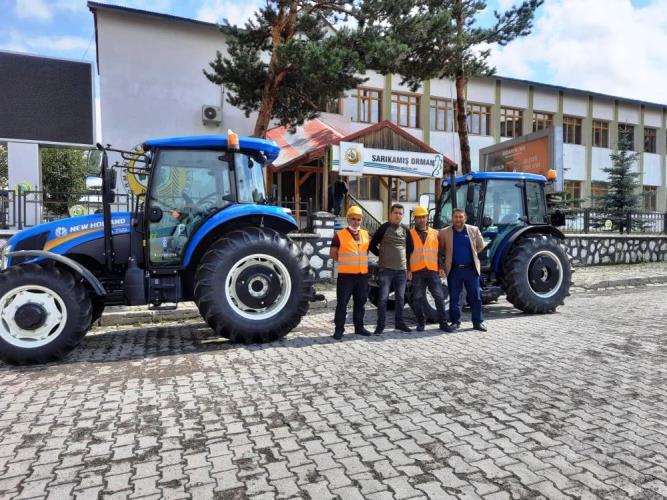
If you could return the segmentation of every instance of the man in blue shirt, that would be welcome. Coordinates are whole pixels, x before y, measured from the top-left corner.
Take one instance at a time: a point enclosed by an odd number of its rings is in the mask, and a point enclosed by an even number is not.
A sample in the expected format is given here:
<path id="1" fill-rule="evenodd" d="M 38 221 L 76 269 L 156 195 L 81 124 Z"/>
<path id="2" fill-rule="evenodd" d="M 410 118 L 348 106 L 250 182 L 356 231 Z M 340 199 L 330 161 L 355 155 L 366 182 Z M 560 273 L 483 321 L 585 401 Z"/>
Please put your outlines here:
<path id="1" fill-rule="evenodd" d="M 447 275 L 450 298 L 450 318 L 452 328 L 459 328 L 461 312 L 460 305 L 461 290 L 465 287 L 472 314 L 473 329 L 487 331 L 486 327 L 483 322 L 480 281 L 480 262 L 477 254 L 484 248 L 484 242 L 479 229 L 475 226 L 466 224 L 466 213 L 460 209 L 454 209 L 452 213 L 452 226 L 448 227 L 442 231 L 440 239 L 440 250 L 444 255 L 444 270 Z"/>

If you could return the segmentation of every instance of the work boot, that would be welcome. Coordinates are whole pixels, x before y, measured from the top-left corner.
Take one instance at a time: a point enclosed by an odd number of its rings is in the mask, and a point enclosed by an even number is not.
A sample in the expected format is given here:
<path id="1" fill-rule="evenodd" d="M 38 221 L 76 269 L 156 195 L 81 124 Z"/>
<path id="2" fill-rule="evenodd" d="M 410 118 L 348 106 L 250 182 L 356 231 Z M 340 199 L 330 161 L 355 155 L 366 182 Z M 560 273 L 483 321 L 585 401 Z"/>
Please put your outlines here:
<path id="1" fill-rule="evenodd" d="M 371 336 L 372 334 L 370 331 L 365 328 L 363 328 L 363 329 L 355 331 L 355 334 L 363 336 Z"/>
<path id="2" fill-rule="evenodd" d="M 458 330 L 460 327 L 460 322 L 454 322 L 450 324 L 450 328 L 453 330 Z"/>
<path id="3" fill-rule="evenodd" d="M 400 331 L 402 332 L 409 333 L 413 330 L 404 323 L 400 323 L 396 325 L 395 324 L 395 329 Z"/>
<path id="4" fill-rule="evenodd" d="M 483 322 L 479 322 L 481 323 L 475 324 L 473 325 L 473 329 L 485 332 L 488 330 Z"/>
<path id="5" fill-rule="evenodd" d="M 446 323 L 440 323 L 439 328 L 442 331 L 448 333 L 450 333 L 454 331 L 452 327 L 445 322 Z"/>
<path id="6" fill-rule="evenodd" d="M 343 331 L 335 331 L 333 335 L 333 338 L 336 340 L 341 340 L 343 336 Z"/>
<path id="7" fill-rule="evenodd" d="M 382 335 L 384 330 L 384 328 L 377 327 L 374 332 L 373 334 L 376 335 Z"/>
<path id="8" fill-rule="evenodd" d="M 422 323 L 418 323 L 416 327 L 416 331 L 419 332 L 423 332 L 425 329 L 425 325 Z"/>

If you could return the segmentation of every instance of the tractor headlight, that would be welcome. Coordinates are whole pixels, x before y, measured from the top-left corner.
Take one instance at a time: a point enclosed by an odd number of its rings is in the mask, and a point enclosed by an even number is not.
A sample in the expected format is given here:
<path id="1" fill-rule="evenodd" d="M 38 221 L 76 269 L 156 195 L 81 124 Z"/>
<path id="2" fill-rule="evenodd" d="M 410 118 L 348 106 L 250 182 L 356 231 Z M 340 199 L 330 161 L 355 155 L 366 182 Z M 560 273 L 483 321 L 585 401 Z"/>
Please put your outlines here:
<path id="1" fill-rule="evenodd" d="M 11 245 L 5 245 L 0 251 L 0 270 L 5 270 L 8 266 L 8 259 L 9 259 L 8 255 L 12 250 L 12 249 Z"/>

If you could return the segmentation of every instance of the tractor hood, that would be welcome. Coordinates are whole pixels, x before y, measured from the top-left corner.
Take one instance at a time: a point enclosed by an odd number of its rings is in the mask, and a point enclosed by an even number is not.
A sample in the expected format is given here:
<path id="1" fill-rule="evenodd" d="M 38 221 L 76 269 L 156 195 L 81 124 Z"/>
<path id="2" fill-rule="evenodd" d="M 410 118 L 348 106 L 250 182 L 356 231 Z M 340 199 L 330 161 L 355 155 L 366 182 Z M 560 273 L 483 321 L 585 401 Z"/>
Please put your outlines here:
<path id="1" fill-rule="evenodd" d="M 7 245 L 12 251 L 23 250 L 43 250 L 60 254 L 64 254 L 73 247 L 94 239 L 103 238 L 103 214 L 98 214 L 87 215 L 57 220 L 20 231 L 8 240 Z M 131 212 L 117 212 L 112 214 L 112 234 L 129 233 L 131 225 Z"/>

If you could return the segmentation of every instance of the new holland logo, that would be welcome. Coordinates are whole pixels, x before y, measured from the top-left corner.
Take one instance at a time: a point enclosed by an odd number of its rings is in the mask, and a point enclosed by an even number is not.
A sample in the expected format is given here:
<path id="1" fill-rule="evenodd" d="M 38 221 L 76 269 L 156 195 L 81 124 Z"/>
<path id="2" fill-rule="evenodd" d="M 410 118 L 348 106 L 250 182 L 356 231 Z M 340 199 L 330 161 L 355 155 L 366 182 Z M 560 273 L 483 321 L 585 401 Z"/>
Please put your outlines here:
<path id="1" fill-rule="evenodd" d="M 55 233 L 56 237 L 63 237 L 67 235 L 68 233 L 68 229 L 65 227 L 60 226 L 62 227 L 58 227 L 55 229 Z"/>
<path id="2" fill-rule="evenodd" d="M 345 151 L 344 155 L 345 159 L 349 164 L 354 165 L 358 163 L 361 159 L 361 154 L 359 150 L 354 147 L 350 147 Z"/>

